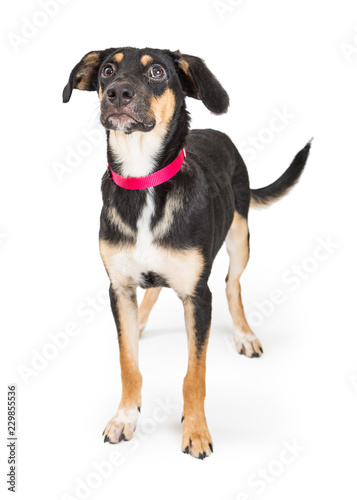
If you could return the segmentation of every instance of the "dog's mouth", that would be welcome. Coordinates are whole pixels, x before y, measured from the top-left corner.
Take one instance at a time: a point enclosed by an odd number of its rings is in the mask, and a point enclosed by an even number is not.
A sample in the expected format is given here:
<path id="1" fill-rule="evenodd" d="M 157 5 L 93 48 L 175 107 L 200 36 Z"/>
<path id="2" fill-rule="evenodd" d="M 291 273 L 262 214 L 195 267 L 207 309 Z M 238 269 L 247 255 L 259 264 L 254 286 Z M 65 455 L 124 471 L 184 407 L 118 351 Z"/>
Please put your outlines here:
<path id="1" fill-rule="evenodd" d="M 152 121 L 142 121 L 137 118 L 135 118 L 130 114 L 126 112 L 116 112 L 108 114 L 107 116 L 101 118 L 102 124 L 108 129 L 116 130 L 120 130 L 126 133 L 130 133 L 136 130 L 145 131 L 149 131 L 153 129 L 156 124 Z"/>
<path id="2" fill-rule="evenodd" d="M 114 113 L 110 115 L 107 117 L 108 121 L 116 123 L 117 122 L 124 125 L 127 124 L 143 124 L 130 115 L 126 113 Z"/>

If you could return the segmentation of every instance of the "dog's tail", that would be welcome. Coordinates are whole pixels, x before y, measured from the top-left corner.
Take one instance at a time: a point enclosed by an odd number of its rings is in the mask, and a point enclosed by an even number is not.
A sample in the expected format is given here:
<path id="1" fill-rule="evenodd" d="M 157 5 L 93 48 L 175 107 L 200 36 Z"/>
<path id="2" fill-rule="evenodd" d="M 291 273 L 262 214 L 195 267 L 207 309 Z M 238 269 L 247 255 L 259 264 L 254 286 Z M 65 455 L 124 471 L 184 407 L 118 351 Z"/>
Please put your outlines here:
<path id="1" fill-rule="evenodd" d="M 250 207 L 260 207 L 268 205 L 273 202 L 276 201 L 289 192 L 292 187 L 298 182 L 308 158 L 311 146 L 312 138 L 301 151 L 298 152 L 288 169 L 273 183 L 263 188 L 257 189 L 251 189 L 251 196 Z"/>

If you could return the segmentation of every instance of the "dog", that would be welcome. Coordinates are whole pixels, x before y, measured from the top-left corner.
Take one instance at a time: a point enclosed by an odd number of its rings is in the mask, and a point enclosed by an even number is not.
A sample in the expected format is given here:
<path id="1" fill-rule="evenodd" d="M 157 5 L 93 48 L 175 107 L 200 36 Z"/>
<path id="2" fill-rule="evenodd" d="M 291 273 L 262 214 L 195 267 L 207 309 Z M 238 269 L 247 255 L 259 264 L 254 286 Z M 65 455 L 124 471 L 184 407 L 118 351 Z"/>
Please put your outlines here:
<path id="1" fill-rule="evenodd" d="M 125 47 L 88 52 L 73 69 L 63 92 L 63 102 L 69 102 L 73 89 L 98 91 L 100 103 L 100 119 L 107 132 L 108 169 L 102 179 L 103 206 L 100 219 L 100 253 L 110 280 L 110 301 L 118 334 L 122 384 L 122 397 L 117 412 L 107 425 L 103 433 L 105 442 L 114 443 L 131 439 L 135 430 L 141 406 L 142 377 L 138 365 L 138 343 L 151 311 L 163 286 L 172 288 L 183 303 L 188 342 L 188 370 L 183 382 L 184 404 L 182 418 L 183 428 L 182 451 L 202 460 L 213 452 L 212 440 L 207 425 L 204 408 L 205 390 L 206 353 L 210 330 L 212 295 L 207 283 L 215 256 L 225 241 L 230 260 L 226 284 L 226 293 L 234 327 L 234 339 L 238 352 L 252 358 L 261 356 L 263 351 L 260 341 L 251 330 L 245 317 L 241 298 L 240 279 L 249 259 L 249 233 L 247 219 L 250 206 L 266 205 L 286 194 L 298 180 L 305 166 L 310 150 L 310 142 L 297 154 L 289 167 L 277 181 L 262 189 L 251 189 L 246 166 L 234 144 L 226 134 L 213 130 L 189 130 L 190 118 L 185 103 L 186 96 L 198 99 L 213 113 L 218 115 L 227 112 L 230 97 L 201 58 L 176 51 Z M 138 309 L 136 293 L 137 285 L 147 290 Z"/>

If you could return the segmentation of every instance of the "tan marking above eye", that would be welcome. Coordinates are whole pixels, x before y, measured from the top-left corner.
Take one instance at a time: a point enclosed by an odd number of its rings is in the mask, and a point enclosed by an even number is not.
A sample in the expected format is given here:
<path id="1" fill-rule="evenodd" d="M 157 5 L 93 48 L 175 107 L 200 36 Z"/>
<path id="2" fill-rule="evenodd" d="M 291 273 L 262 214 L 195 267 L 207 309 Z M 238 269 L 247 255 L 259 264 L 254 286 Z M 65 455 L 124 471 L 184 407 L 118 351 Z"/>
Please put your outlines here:
<path id="1" fill-rule="evenodd" d="M 149 65 L 148 64 L 153 62 L 153 58 L 149 55 L 145 55 L 141 57 L 140 61 L 143 66 Z"/>
<path id="2" fill-rule="evenodd" d="M 124 56 L 124 54 L 122 53 L 118 53 L 114 55 L 114 58 L 117 63 L 119 63 L 123 60 Z"/>

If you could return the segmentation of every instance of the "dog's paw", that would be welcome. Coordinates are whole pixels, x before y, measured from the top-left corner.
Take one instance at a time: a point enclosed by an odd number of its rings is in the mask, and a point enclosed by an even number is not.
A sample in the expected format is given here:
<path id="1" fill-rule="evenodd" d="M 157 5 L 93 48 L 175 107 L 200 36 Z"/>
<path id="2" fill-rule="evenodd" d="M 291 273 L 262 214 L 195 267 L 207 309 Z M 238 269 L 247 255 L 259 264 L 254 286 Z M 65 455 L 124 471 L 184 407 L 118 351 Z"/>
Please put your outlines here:
<path id="1" fill-rule="evenodd" d="M 242 333 L 235 328 L 234 335 L 234 339 L 238 353 L 243 354 L 250 358 L 259 357 L 263 354 L 262 346 L 258 338 L 252 333 Z"/>
<path id="2" fill-rule="evenodd" d="M 183 453 L 189 454 L 195 458 L 202 459 L 202 460 L 207 457 L 213 453 L 213 449 L 211 436 L 205 423 L 197 427 L 193 422 L 186 422 L 183 416 L 183 430 L 182 449 L 181 447 Z"/>
<path id="3" fill-rule="evenodd" d="M 120 409 L 117 414 L 108 423 L 103 433 L 105 443 L 108 442 L 114 444 L 122 441 L 123 440 L 127 441 L 132 438 L 135 430 L 139 414 L 140 408 L 130 408 L 128 409 Z"/>

